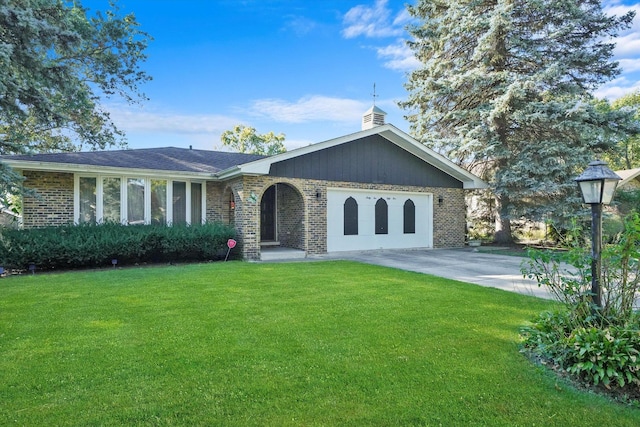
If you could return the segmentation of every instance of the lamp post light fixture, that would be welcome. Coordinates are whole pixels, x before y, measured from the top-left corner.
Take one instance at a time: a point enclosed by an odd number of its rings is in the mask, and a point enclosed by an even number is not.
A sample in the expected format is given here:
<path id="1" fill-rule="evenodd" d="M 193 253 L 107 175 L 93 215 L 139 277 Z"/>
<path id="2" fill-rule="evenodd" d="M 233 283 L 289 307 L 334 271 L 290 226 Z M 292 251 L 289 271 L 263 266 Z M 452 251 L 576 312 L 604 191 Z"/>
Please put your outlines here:
<path id="1" fill-rule="evenodd" d="M 604 204 L 610 204 L 616 189 L 618 182 L 621 178 L 607 167 L 607 163 L 599 160 L 591 162 L 581 175 L 574 179 L 578 184 L 581 191 L 584 203 L 591 205 L 592 215 L 592 263 L 591 267 L 592 273 L 592 301 L 596 307 L 602 308 L 602 292 L 600 287 L 601 273 L 602 226 L 602 210 Z"/>

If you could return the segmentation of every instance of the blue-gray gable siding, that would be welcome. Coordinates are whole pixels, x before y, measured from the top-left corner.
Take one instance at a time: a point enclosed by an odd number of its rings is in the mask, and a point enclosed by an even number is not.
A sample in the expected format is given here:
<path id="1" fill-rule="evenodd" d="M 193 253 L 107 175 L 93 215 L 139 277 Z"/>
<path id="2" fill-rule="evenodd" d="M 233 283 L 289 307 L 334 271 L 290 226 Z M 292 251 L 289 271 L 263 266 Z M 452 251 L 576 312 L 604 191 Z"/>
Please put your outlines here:
<path id="1" fill-rule="evenodd" d="M 379 135 L 373 135 L 368 137 L 272 164 L 268 175 L 281 177 L 382 184 L 431 187 L 463 188 L 462 182 L 434 167 Z"/>

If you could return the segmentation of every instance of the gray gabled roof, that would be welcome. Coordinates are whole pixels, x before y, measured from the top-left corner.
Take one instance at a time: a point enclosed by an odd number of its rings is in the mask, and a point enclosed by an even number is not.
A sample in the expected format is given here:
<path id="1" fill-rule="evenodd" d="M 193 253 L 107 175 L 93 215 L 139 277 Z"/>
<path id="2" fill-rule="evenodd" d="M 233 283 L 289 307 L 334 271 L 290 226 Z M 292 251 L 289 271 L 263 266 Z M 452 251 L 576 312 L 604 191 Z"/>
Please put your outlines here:
<path id="1" fill-rule="evenodd" d="M 25 155 L 0 156 L 0 161 L 6 162 L 10 164 L 27 162 L 52 164 L 96 166 L 100 167 L 119 168 L 201 173 L 215 173 L 246 163 L 261 159 L 265 157 L 261 155 L 201 150 L 195 150 L 172 147 L 160 148 L 64 153 L 52 153 Z"/>
<path id="2" fill-rule="evenodd" d="M 238 165 L 219 173 L 218 177 L 222 179 L 228 179 L 243 175 L 265 175 L 269 173 L 272 164 L 289 159 L 354 141 L 377 134 L 436 168 L 462 182 L 464 189 L 481 189 L 488 188 L 487 184 L 477 176 L 455 164 L 443 156 L 427 147 L 391 124 L 386 124 L 345 136 L 299 148 L 248 163 Z"/>
<path id="3" fill-rule="evenodd" d="M 457 165 L 419 142 L 390 124 L 386 124 L 352 134 L 271 156 L 202 150 L 182 149 L 176 147 L 106 151 L 0 156 L 0 161 L 16 169 L 95 172 L 112 173 L 126 171 L 126 173 L 155 173 L 174 176 L 196 176 L 224 180 L 243 175 L 267 175 L 273 163 L 333 147 L 377 134 L 429 164 L 462 182 L 465 189 L 487 188 L 487 184 L 478 177 Z"/>

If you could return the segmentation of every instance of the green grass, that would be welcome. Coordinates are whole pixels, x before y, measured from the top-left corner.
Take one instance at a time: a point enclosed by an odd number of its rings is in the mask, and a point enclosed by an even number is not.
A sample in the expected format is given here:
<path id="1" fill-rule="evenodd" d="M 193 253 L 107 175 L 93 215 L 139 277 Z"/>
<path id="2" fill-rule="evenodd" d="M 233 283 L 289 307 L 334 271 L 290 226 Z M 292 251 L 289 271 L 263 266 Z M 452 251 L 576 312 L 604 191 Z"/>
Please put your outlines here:
<path id="1" fill-rule="evenodd" d="M 413 273 L 347 262 L 263 264 L 223 263 L 26 276 L 0 280 L 0 425 L 142 425 L 318 426 L 323 425 L 482 425 L 497 426 L 640 425 L 640 411 L 558 383 L 552 374 L 529 363 L 518 351 L 518 328 L 551 303 L 539 299 Z"/>

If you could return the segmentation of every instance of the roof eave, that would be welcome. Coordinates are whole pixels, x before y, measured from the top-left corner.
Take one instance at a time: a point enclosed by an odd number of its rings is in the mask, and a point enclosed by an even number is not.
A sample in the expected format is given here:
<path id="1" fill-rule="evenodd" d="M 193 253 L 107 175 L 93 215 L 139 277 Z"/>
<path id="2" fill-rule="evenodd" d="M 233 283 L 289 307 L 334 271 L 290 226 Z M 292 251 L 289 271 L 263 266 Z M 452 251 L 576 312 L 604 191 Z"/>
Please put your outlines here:
<path id="1" fill-rule="evenodd" d="M 640 176 L 640 168 L 634 168 L 636 169 L 623 170 L 615 171 L 615 173 L 621 177 L 622 177 L 622 180 L 618 183 L 618 187 L 619 186 L 623 185 L 633 180 L 639 176 Z"/>
<path id="2" fill-rule="evenodd" d="M 409 135 L 391 125 L 386 125 L 390 127 L 380 132 L 381 135 L 395 144 L 449 175 L 462 182 L 464 189 L 485 189 L 489 187 L 487 183 L 472 173 L 457 165 L 438 153 L 432 150 Z"/>
<path id="3" fill-rule="evenodd" d="M 128 175 L 134 176 L 149 175 L 162 177 L 183 178 L 195 178 L 211 180 L 216 174 L 209 172 L 200 172 L 178 171 L 154 169 L 127 168 L 100 166 L 81 164 L 74 164 L 50 162 L 15 160 L 10 160 L 6 159 L 2 161 L 13 169 L 24 170 L 34 170 L 56 172 L 78 173 L 99 174 Z"/>

